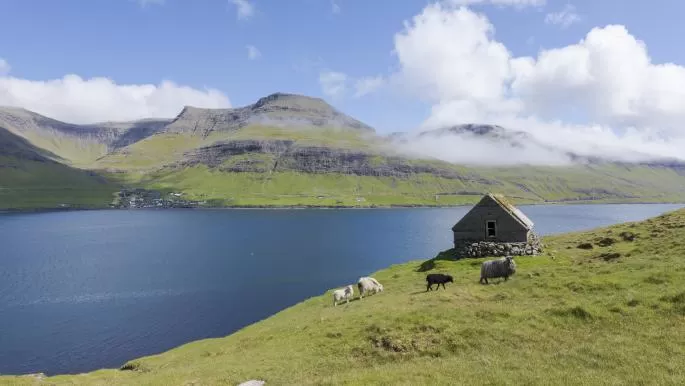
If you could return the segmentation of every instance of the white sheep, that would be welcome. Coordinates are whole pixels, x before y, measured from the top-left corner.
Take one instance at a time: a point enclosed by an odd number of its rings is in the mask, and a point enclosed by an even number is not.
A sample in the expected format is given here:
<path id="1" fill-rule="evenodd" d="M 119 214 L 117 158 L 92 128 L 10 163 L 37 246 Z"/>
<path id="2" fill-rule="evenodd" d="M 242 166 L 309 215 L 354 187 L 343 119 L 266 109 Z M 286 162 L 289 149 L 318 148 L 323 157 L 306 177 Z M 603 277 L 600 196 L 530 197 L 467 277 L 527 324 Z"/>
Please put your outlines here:
<path id="1" fill-rule="evenodd" d="M 383 286 L 375 279 L 371 277 L 363 277 L 358 280 L 357 286 L 360 294 L 360 299 L 364 297 L 362 296 L 367 293 L 371 293 L 375 294 L 383 291 Z"/>
<path id="2" fill-rule="evenodd" d="M 344 288 L 333 291 L 334 306 L 337 306 L 338 302 L 341 302 L 342 300 L 346 300 L 346 303 L 349 303 L 349 300 L 353 297 L 354 293 L 353 285 L 349 285 L 345 287 Z"/>

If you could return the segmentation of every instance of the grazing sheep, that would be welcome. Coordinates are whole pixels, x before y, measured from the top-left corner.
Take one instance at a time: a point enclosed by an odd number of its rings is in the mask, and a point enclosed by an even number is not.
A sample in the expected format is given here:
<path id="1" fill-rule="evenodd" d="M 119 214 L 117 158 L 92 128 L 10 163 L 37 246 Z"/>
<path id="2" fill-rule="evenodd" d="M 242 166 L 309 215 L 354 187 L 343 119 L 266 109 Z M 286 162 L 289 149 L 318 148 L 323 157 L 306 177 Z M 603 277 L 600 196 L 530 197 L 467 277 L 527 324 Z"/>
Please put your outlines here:
<path id="1" fill-rule="evenodd" d="M 488 279 L 495 278 L 504 277 L 505 281 L 516 272 L 516 264 L 511 256 L 507 256 L 500 259 L 487 261 L 483 262 L 481 266 L 481 274 L 480 283 L 488 284 Z"/>
<path id="2" fill-rule="evenodd" d="M 437 284 L 436 291 L 442 285 L 445 290 L 445 283 L 449 282 L 453 284 L 453 280 L 452 276 L 444 274 L 430 274 L 426 276 L 427 286 L 427 291 L 432 290 L 432 285 Z"/>
<path id="3" fill-rule="evenodd" d="M 346 300 L 346 303 L 349 303 L 349 299 L 353 297 L 354 293 L 353 286 L 349 285 L 345 287 L 344 288 L 333 291 L 334 305 L 335 306 L 337 306 L 338 302 L 341 302 L 342 300 Z"/>
<path id="4" fill-rule="evenodd" d="M 364 294 L 371 293 L 375 294 L 383 291 L 383 286 L 375 279 L 371 277 L 363 277 L 358 280 L 357 286 L 360 294 L 360 299 L 363 299 Z"/>

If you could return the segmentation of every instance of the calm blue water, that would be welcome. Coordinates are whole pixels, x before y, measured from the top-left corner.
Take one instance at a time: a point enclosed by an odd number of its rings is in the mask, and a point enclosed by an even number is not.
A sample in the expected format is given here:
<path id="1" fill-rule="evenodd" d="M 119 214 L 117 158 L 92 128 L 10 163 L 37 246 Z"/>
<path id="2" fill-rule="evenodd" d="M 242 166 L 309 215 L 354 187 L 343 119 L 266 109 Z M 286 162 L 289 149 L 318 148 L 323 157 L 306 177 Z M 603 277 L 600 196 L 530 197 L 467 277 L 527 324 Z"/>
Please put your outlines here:
<path id="1" fill-rule="evenodd" d="M 50 374 L 82 372 L 105 367 L 118 367 L 130 359 L 160 352 L 196 339 L 224 336 L 311 296 L 320 294 L 330 288 L 354 282 L 359 277 L 392 264 L 414 259 L 426 259 L 451 246 L 451 227 L 469 208 L 443 209 L 339 210 L 195 210 L 66 212 L 0 215 L 0 374 L 43 372 Z M 546 234 L 586 229 L 626 221 L 645 219 L 683 206 L 679 205 L 593 205 L 589 206 L 535 206 L 521 208 L 536 224 L 537 233 Z"/>

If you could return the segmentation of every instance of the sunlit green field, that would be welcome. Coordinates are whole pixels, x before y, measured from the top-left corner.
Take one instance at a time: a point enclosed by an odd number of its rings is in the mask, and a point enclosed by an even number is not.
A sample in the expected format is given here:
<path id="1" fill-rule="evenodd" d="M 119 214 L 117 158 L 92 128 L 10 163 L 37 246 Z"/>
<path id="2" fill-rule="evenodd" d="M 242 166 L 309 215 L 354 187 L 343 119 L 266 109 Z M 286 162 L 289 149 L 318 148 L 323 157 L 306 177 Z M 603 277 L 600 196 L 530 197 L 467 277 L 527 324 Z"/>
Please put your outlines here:
<path id="1" fill-rule="evenodd" d="M 647 221 L 545 238 L 546 250 L 542 256 L 517 258 L 518 271 L 510 280 L 478 285 L 480 259 L 446 260 L 452 254 L 446 250 L 431 261 L 417 261 L 393 266 L 372 274 L 385 286 L 385 292 L 333 308 L 331 291 L 307 300 L 225 338 L 197 341 L 156 356 L 132 360 L 120 370 L 103 370 L 81 375 L 48 377 L 38 381 L 23 377 L 0 378 L 0 382 L 22 384 L 94 384 L 141 385 L 234 384 L 251 379 L 262 379 L 273 385 L 358 384 L 446 385 L 451 384 L 555 384 L 634 384 L 679 385 L 685 382 L 685 209 Z M 445 289 L 426 293 L 424 279 L 427 272 L 444 272 L 453 275 L 456 281 Z"/>
<path id="2" fill-rule="evenodd" d="M 113 195 L 118 189 L 117 185 L 88 171 L 70 168 L 64 165 L 48 162 L 41 162 L 13 159 L 0 156 L 0 209 L 27 209 L 72 208 L 101 208 L 106 207 L 113 201 Z"/>
<path id="3" fill-rule="evenodd" d="M 305 173 L 293 171 L 268 172 L 247 172 L 241 173 L 227 172 L 202 166 L 171 168 L 140 174 L 134 183 L 150 188 L 181 191 L 198 200 L 213 200 L 222 206 L 287 206 L 292 205 L 337 206 L 444 205 L 472 204 L 479 199 L 481 194 L 492 191 L 506 195 L 517 203 L 566 202 L 682 202 L 684 198 L 685 178 L 671 171 L 659 170 L 653 171 L 646 167 L 637 168 L 612 177 L 606 176 L 604 170 L 578 170 L 571 168 L 524 168 L 499 170 L 478 168 L 470 169 L 464 168 L 465 179 L 448 179 L 425 173 L 416 173 L 405 178 L 368 176 L 334 173 Z M 660 186 L 655 179 L 664 181 Z M 632 178 L 629 183 L 623 179 Z M 243 159 L 245 155 L 236 157 Z"/>

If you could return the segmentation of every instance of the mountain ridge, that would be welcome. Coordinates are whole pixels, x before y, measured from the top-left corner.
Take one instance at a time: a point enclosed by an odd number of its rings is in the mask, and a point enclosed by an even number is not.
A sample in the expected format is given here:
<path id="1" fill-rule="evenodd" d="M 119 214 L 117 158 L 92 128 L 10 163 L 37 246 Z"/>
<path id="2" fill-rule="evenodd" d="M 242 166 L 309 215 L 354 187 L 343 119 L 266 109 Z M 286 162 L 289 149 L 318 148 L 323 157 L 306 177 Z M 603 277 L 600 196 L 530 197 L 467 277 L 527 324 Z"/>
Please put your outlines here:
<path id="1" fill-rule="evenodd" d="M 342 206 L 451 205 L 469 203 L 480 193 L 498 191 L 526 202 L 621 201 L 685 201 L 685 164 L 676 160 L 656 160 L 650 163 L 625 163 L 573 154 L 539 141 L 528 133 L 493 125 L 469 124 L 451 126 L 423 132 L 380 135 L 371 127 L 341 112 L 321 99 L 286 93 L 274 93 L 245 106 L 227 109 L 208 109 L 186 106 L 174 118 L 108 122 L 80 125 L 61 122 L 20 108 L 0 108 L 0 125 L 45 153 L 53 161 L 85 170 L 124 186 L 183 193 L 194 200 L 216 206 Z M 432 153 L 412 154 L 399 145 L 411 145 L 426 139 L 441 143 L 452 138 L 465 138 L 464 146 L 470 146 L 470 139 L 519 152 L 540 149 L 568 158 L 570 162 L 561 166 L 456 164 L 442 160 Z M 454 152 L 460 152 L 460 141 L 454 141 Z"/>
<path id="2" fill-rule="evenodd" d="M 187 132 L 196 133 L 199 129 L 201 135 L 206 136 L 213 131 L 234 131 L 252 124 L 260 124 L 277 125 L 284 124 L 294 126 L 337 127 L 358 130 L 366 132 L 376 132 L 373 128 L 340 112 L 321 99 L 286 93 L 275 93 L 268 96 L 261 98 L 254 103 L 242 107 L 222 109 L 210 109 L 185 106 L 177 116 L 166 128 L 166 132 Z"/>

